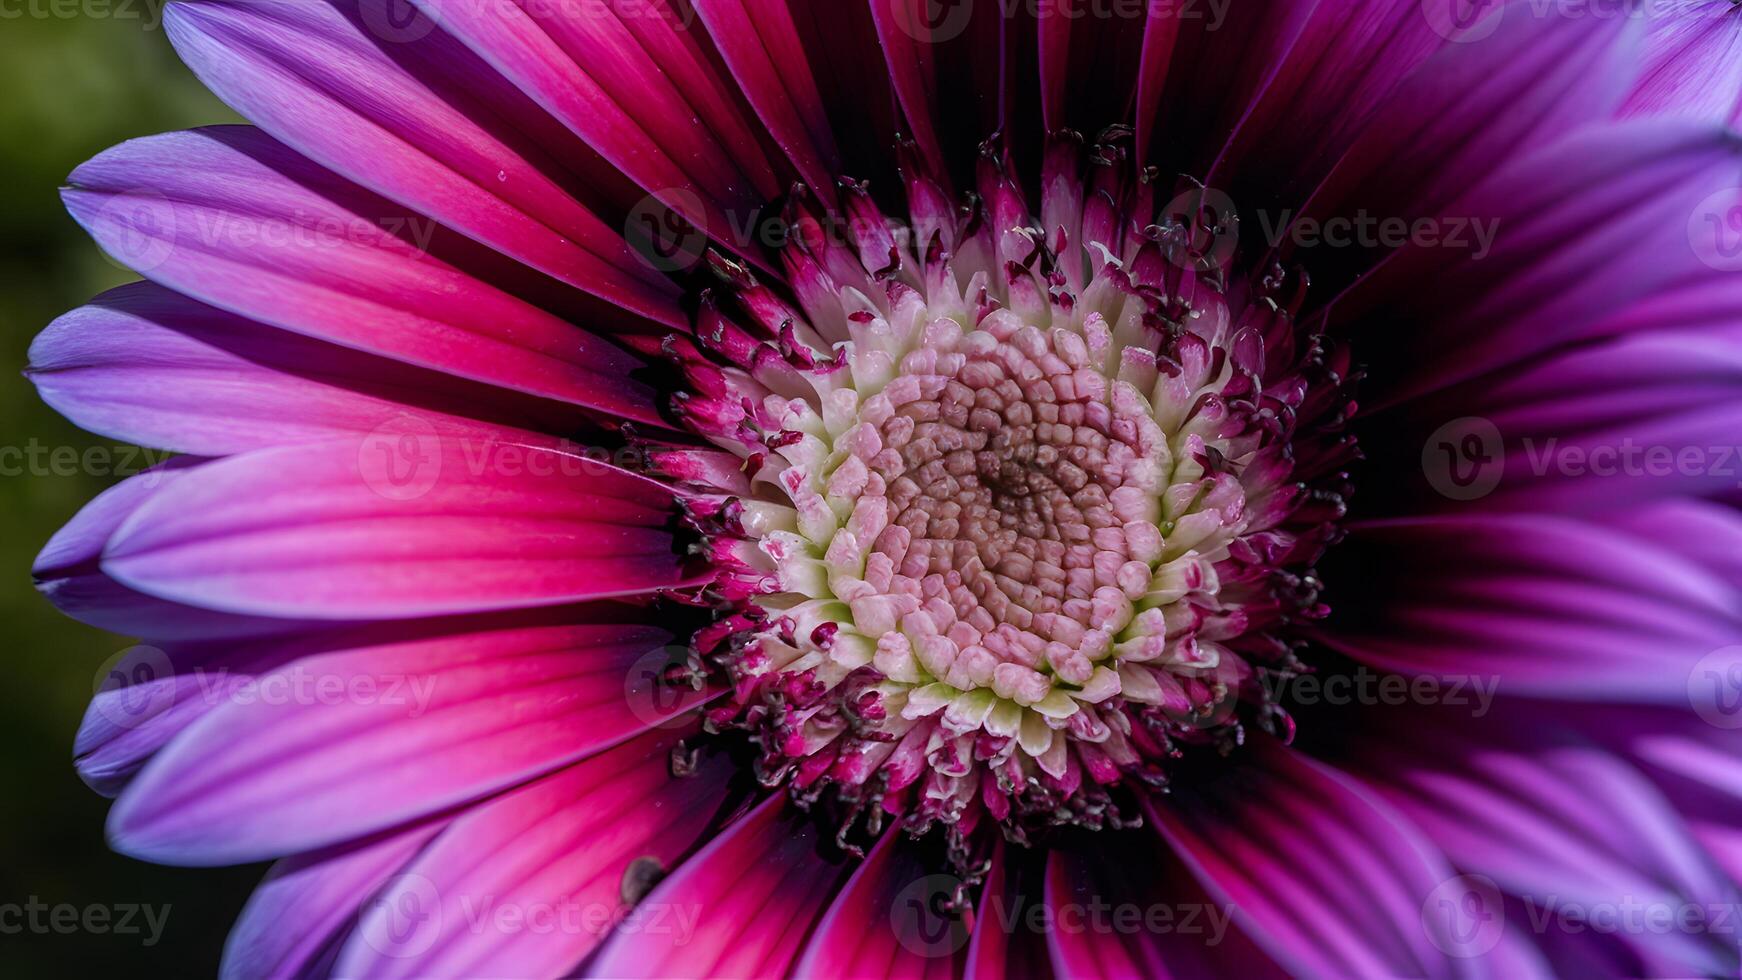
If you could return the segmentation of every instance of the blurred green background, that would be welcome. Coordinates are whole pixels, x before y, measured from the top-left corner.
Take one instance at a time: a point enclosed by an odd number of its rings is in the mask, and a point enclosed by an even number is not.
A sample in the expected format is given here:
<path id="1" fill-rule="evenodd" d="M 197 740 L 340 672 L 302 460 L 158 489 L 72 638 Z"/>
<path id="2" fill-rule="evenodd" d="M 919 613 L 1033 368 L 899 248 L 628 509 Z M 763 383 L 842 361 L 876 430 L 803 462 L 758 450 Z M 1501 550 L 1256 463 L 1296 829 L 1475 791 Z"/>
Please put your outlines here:
<path id="1" fill-rule="evenodd" d="M 86 975 L 101 969 L 212 975 L 228 927 L 262 868 L 211 871 L 155 867 L 110 853 L 102 840 L 107 802 L 82 785 L 70 764 L 72 740 L 101 663 L 129 644 L 63 618 L 34 592 L 29 575 L 31 560 L 51 533 L 115 478 L 105 473 L 61 474 L 0 475 L 0 620 L 7 635 L 0 686 L 0 977 Z M 155 132 L 235 119 L 180 63 L 160 28 L 157 0 L 0 0 L 0 330 L 0 447 L 86 447 L 111 444 L 76 430 L 43 405 L 21 375 L 30 341 L 51 319 L 108 287 L 137 278 L 103 256 L 61 208 L 57 191 L 73 167 L 113 143 Z M 37 911 L 34 929 L 26 905 L 34 901 L 43 905 L 105 908 L 118 918 L 128 905 L 152 905 L 164 919 L 160 940 L 103 929 L 56 930 L 52 912 Z"/>

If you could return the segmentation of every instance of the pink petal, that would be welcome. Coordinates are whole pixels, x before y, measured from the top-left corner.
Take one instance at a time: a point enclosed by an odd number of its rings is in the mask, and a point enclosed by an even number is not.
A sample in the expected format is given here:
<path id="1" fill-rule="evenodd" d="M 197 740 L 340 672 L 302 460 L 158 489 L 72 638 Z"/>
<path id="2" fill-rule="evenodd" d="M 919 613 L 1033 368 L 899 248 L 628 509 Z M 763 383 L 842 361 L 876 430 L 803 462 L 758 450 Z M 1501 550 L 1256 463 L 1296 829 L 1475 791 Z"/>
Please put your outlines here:
<path id="1" fill-rule="evenodd" d="M 521 134 L 538 110 L 486 65 L 425 20 L 402 22 L 405 13 L 384 0 L 364 0 L 362 6 L 325 0 L 251 0 L 247 3 L 178 3 L 166 10 L 165 29 L 178 51 L 205 84 L 244 116 L 318 164 L 555 278 L 670 328 L 685 326 L 674 286 L 634 253 L 622 237 L 620 178 L 568 141 L 553 141 L 538 127 L 544 146 Z M 598 197 L 609 186 L 616 207 L 596 201 L 592 211 L 579 202 Z"/>
<path id="2" fill-rule="evenodd" d="M 394 630 L 379 626 L 364 629 L 350 648 L 310 642 L 312 653 L 258 678 L 246 695 L 233 693 L 165 748 L 129 786 L 110 815 L 111 842 L 119 851 L 168 863 L 203 865 L 247 862 L 317 848 L 373 833 L 485 796 L 598 752 L 664 722 L 704 700 L 707 694 L 682 688 L 666 699 L 654 685 L 669 656 L 670 634 L 644 625 L 603 623 L 568 613 L 546 616 L 524 614 L 467 632 L 398 641 L 380 639 Z"/>
<path id="3" fill-rule="evenodd" d="M 688 910 L 696 918 L 694 931 L 680 942 L 677 934 L 649 935 L 622 928 L 609 938 L 586 968 L 586 976 L 625 980 L 636 977 L 758 977 L 784 974 L 800 953 L 805 938 L 847 876 L 843 868 L 818 854 L 820 839 L 810 817 L 796 811 L 783 793 L 771 796 L 688 859 L 644 899 L 644 906 Z"/>
<path id="4" fill-rule="evenodd" d="M 219 127 L 135 140 L 107 151 L 76 169 L 64 197 L 73 215 L 113 255 L 180 293 L 255 320 L 438 371 L 659 424 L 653 388 L 628 376 L 644 365 L 639 359 L 477 279 L 441 258 L 465 249 L 429 222 L 333 176 L 249 127 Z"/>
<path id="5" fill-rule="evenodd" d="M 456 820 L 371 906 L 337 962 L 339 976 L 563 976 L 597 946 L 617 921 L 631 921 L 645 935 L 677 934 L 694 923 L 690 909 L 641 903 L 638 888 L 679 864 L 723 810 L 735 765 L 723 753 L 707 758 L 694 773 L 673 776 L 673 753 L 692 728 L 653 732 L 487 802 Z M 418 922 L 404 922 L 400 911 L 433 896 Z"/>
<path id="6" fill-rule="evenodd" d="M 337 346 L 241 318 L 144 282 L 107 292 L 88 305 L 59 318 L 32 343 L 28 373 L 44 400 L 82 428 L 137 444 L 215 457 L 268 446 L 367 434 L 386 425 L 409 422 L 443 434 L 505 439 L 528 434 L 477 419 L 493 418 L 546 431 L 569 431 L 586 423 L 581 412 L 554 412 L 551 405 Z"/>
<path id="7" fill-rule="evenodd" d="M 213 463 L 179 480 L 175 493 L 155 497 L 131 516 L 109 542 L 101 568 L 123 584 L 156 597 L 229 612 L 324 619 L 409 617 L 638 595 L 695 583 L 667 528 L 672 516 L 670 492 L 651 481 L 584 457 L 554 441 L 501 443 L 445 438 L 413 428 L 366 438 L 262 450 Z"/>

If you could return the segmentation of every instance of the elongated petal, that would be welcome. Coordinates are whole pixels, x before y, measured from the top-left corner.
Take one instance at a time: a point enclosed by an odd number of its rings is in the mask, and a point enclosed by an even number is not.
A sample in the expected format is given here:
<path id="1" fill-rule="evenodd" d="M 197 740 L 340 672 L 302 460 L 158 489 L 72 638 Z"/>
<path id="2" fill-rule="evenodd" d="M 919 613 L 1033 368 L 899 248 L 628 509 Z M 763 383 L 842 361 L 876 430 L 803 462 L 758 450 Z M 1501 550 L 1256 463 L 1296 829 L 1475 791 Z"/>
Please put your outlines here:
<path id="1" fill-rule="evenodd" d="M 652 732 L 488 802 L 462 816 L 374 902 L 335 965 L 339 976 L 472 976 L 561 977 L 583 959 L 618 922 L 632 920 L 640 933 L 656 936 L 669 933 L 682 941 L 701 909 L 640 903 L 641 892 L 678 864 L 721 814 L 735 766 L 725 755 L 710 756 L 695 769 L 673 774 L 673 752 L 693 728 Z M 399 910 L 430 899 L 424 918 L 406 929 Z"/>
<path id="2" fill-rule="evenodd" d="M 1687 702 L 1687 674 L 1702 657 L 1742 636 L 1730 586 L 1673 553 L 1593 525 L 1553 517 L 1484 515 L 1389 521 L 1357 526 L 1335 558 L 1363 569 L 1370 587 L 1344 598 L 1336 618 L 1320 634 L 1327 643 L 1362 662 L 1395 672 L 1498 683 L 1507 694 L 1564 699 L 1657 703 Z"/>
<path id="3" fill-rule="evenodd" d="M 629 248 L 615 209 L 602 218 L 576 199 L 597 196 L 586 183 L 609 184 L 605 168 L 572 145 L 541 146 L 520 133 L 534 107 L 486 65 L 426 20 L 405 20 L 388 0 L 355 3 L 295 0 L 171 3 L 165 14 L 165 30 L 183 58 L 207 86 L 247 118 L 318 164 L 413 210 L 477 239 L 526 265 L 670 328 L 684 325 L 675 288 Z M 579 174 L 563 179 L 562 167 L 574 167 Z"/>
<path id="4" fill-rule="evenodd" d="M 226 941 L 221 970 L 224 980 L 259 980 L 309 976 L 328 955 L 334 942 L 354 926 L 357 915 L 372 904 L 367 900 L 387 884 L 398 880 L 397 874 L 445 825 L 447 821 L 439 818 L 411 828 L 278 861 L 248 901 Z"/>
<path id="5" fill-rule="evenodd" d="M 166 599 L 232 612 L 325 619 L 414 616 L 547 605 L 586 599 L 639 595 L 692 582 L 667 526 L 672 514 L 669 493 L 650 481 L 565 451 L 561 445 L 460 441 L 413 430 L 400 434 L 266 450 L 215 462 L 180 481 L 174 494 L 157 496 L 130 517 L 108 544 L 102 569 L 132 588 Z"/>
<path id="6" fill-rule="evenodd" d="M 1621 109 L 1623 115 L 1675 115 L 1723 124 L 1736 122 L 1742 115 L 1742 41 L 1742 12 L 1728 0 L 1695 0 L 1648 18 L 1651 27 L 1641 73 Z"/>
<path id="7" fill-rule="evenodd" d="M 389 828 L 474 800 L 591 755 L 665 721 L 706 696 L 686 689 L 663 701 L 652 662 L 663 668 L 670 634 L 643 625 L 551 625 L 535 618 L 532 626 L 513 623 L 466 633 L 360 647 L 302 658 L 255 680 L 249 697 L 233 696 L 178 737 L 130 785 L 110 815 L 111 842 L 121 851 L 169 863 L 204 865 L 246 862 L 318 848 Z"/>
<path id="8" fill-rule="evenodd" d="M 969 913 L 958 919 L 946 917 L 935 904 L 949 900 L 956 878 L 937 873 L 936 856 L 902 833 L 885 833 L 839 891 L 805 943 L 805 952 L 792 969 L 794 977 L 817 978 L 848 977 L 928 978 L 943 980 L 959 976 L 968 933 L 978 916 Z"/>
<path id="9" fill-rule="evenodd" d="M 818 834 L 810 819 L 794 810 L 784 794 L 774 794 L 687 860 L 643 900 L 649 906 L 692 910 L 700 914 L 684 943 L 675 935 L 648 935 L 626 928 L 614 932 L 586 968 L 586 975 L 600 978 L 757 977 L 783 974 L 798 956 L 805 937 L 847 875 L 842 867 L 818 855 Z"/>
<path id="10" fill-rule="evenodd" d="M 1442 242 L 1412 244 L 1399 251 L 1341 298 L 1331 312 L 1333 324 L 1346 325 L 1371 363 L 1386 367 L 1367 394 L 1369 411 L 1494 370 L 1561 345 L 1591 339 L 1601 319 L 1702 268 L 1687 227 L 1703 201 L 1742 178 L 1742 141 L 1718 129 L 1677 121 L 1647 120 L 1586 130 L 1496 172 L 1467 195 L 1447 205 L 1444 214 L 1462 219 L 1464 249 Z M 1473 234 L 1479 228 L 1490 228 L 1490 247 L 1484 248 Z M 1406 332 L 1394 328 L 1400 321 L 1416 325 Z"/>
<path id="11" fill-rule="evenodd" d="M 1504 940 L 1484 950 L 1446 931 L 1422 911 L 1436 891 L 1454 878 L 1451 867 L 1414 826 L 1344 776 L 1260 736 L 1238 770 L 1219 783 L 1152 802 L 1145 810 L 1213 896 L 1235 907 L 1234 921 L 1291 973 L 1334 976 L 1450 976 L 1473 972 L 1512 976 L 1532 972 L 1530 952 Z"/>
<path id="12" fill-rule="evenodd" d="M 490 416 L 551 432 L 585 424 L 582 413 L 569 413 L 568 423 L 546 403 L 530 398 L 515 400 L 501 392 L 257 323 L 199 303 L 147 282 L 118 288 L 57 320 L 32 343 L 28 373 L 46 402 L 85 429 L 141 445 L 206 456 L 221 456 L 269 446 L 367 434 L 395 422 L 445 434 L 501 439 L 527 435 L 506 426 L 478 420 Z"/>
<path id="13" fill-rule="evenodd" d="M 75 218 L 113 255 L 166 286 L 201 301 L 269 324 L 454 375 L 657 423 L 653 389 L 629 377 L 643 362 L 573 325 L 490 286 L 438 256 L 464 251 L 448 232 L 333 175 L 250 127 L 217 127 L 129 141 L 77 168 L 63 197 Z"/>

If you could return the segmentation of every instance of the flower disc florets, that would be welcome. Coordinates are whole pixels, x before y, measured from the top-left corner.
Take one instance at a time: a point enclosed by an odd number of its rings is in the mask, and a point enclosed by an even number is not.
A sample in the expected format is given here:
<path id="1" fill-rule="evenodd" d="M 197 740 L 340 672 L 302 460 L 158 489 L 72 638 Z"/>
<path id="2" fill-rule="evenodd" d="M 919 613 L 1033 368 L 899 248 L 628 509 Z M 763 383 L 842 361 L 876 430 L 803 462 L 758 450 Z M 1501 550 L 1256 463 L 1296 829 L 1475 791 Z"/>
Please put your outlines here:
<path id="1" fill-rule="evenodd" d="M 998 152 L 982 159 L 979 196 L 953 211 L 937 182 L 909 173 L 909 222 L 886 220 L 861 184 L 841 183 L 850 241 L 832 242 L 803 196 L 790 208 L 795 240 L 784 256 L 798 305 L 790 306 L 733 263 L 716 263 L 734 285 L 735 316 L 706 305 L 697 344 L 668 345 L 694 386 L 678 411 L 732 456 L 672 451 L 662 461 L 672 475 L 734 492 L 693 494 L 690 516 L 724 575 L 702 598 L 723 610 L 697 647 L 733 686 L 712 723 L 751 730 L 762 751 L 760 774 L 810 802 L 832 787 L 852 812 L 903 814 L 916 829 L 940 820 L 961 833 L 988 815 L 1019 838 L 1038 825 L 1118 822 L 1117 787 L 1129 777 L 1164 783 L 1167 763 L 1189 745 L 1230 744 L 1245 719 L 1286 726 L 1261 680 L 1300 669 L 1278 626 L 1322 612 L 1308 568 L 1334 532 L 1351 444 L 1336 431 L 1349 408 L 1347 358 L 1302 329 L 1275 299 L 1280 273 L 1250 291 L 1221 285 L 1231 217 L 1204 207 L 1201 187 L 1156 210 L 1152 176 L 1131 170 L 1114 132 L 1089 155 L 1066 133 L 1054 142 L 1035 219 Z"/>

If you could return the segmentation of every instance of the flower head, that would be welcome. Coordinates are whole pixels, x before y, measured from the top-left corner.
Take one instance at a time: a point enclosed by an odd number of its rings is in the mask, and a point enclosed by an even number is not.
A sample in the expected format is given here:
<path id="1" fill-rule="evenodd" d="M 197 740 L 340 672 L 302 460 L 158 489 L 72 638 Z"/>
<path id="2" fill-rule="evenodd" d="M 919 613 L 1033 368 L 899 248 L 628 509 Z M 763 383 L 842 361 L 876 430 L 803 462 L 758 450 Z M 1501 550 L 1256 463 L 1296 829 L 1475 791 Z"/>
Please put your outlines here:
<path id="1" fill-rule="evenodd" d="M 114 846 L 172 864 L 277 860 L 225 951 L 229 974 L 568 975 L 1216 974 L 1241 969 L 1332 975 L 1732 972 L 1738 962 L 1712 911 L 1732 906 L 1741 529 L 1716 452 L 1735 429 L 1739 96 L 1724 59 L 1742 22 L 1728 1 L 1547 12 L 1540 5 L 1421 2 L 934 4 L 920 0 L 606 0 L 583 4 L 433 0 L 189 0 L 167 8 L 169 37 L 204 81 L 256 124 L 135 140 L 78 168 L 65 195 L 76 219 L 146 277 L 56 321 L 32 347 L 32 376 L 46 399 L 85 427 L 184 455 L 101 496 L 48 544 L 35 574 L 69 615 L 143 640 L 106 677 L 76 744 L 81 775 L 111 795 Z M 1704 927 L 1575 929 L 1609 907 L 1702 911 Z"/>

